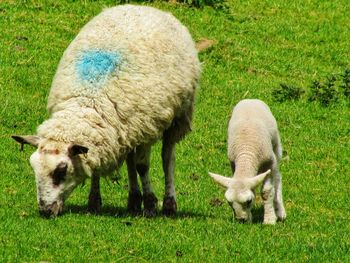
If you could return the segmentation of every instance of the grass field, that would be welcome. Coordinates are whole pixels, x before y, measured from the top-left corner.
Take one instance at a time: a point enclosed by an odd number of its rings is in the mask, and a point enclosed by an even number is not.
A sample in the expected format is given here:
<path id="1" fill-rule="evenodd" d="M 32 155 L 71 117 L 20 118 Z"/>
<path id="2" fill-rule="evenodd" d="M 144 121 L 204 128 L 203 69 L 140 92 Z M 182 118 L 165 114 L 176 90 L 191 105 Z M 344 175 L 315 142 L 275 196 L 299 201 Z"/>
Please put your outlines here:
<path id="1" fill-rule="evenodd" d="M 339 74 L 350 66 L 350 6 L 347 0 L 323 1 L 286 1 L 282 0 L 262 1 L 226 1 L 225 8 L 217 9 L 203 5 L 198 9 L 182 4 L 170 4 L 166 2 L 153 2 L 148 4 L 171 12 L 188 27 L 194 39 L 208 38 L 217 40 L 216 46 L 199 55 L 203 65 L 201 87 L 198 93 L 192 133 L 177 146 L 176 184 L 178 200 L 178 215 L 174 218 L 166 218 L 160 214 L 154 218 L 134 217 L 126 213 L 127 191 L 126 169 L 122 167 L 120 183 L 102 180 L 103 211 L 101 215 L 91 215 L 86 212 L 89 184 L 78 188 L 66 202 L 65 212 L 62 216 L 48 220 L 40 217 L 38 213 L 34 176 L 28 161 L 33 149 L 28 146 L 20 153 L 18 145 L 9 137 L 13 134 L 34 134 L 37 125 L 47 118 L 46 101 L 51 82 L 62 53 L 83 25 L 105 7 L 114 5 L 116 1 L 21 1 L 1 0 L 0 5 L 0 250 L 0 262 L 233 262 L 350 262 L 350 212 L 349 199 L 350 177 L 350 109 L 348 101 L 342 100 L 325 108 L 316 102 L 310 103 L 304 98 L 295 101 L 275 102 L 271 94 L 273 89 L 284 83 L 307 88 L 311 81 L 334 73 Z M 208 171 L 231 175 L 226 153 L 226 128 L 232 107 L 242 98 L 260 98 L 269 104 L 278 122 L 284 148 L 284 158 L 281 164 L 287 220 L 274 226 L 262 225 L 262 204 L 258 201 L 253 212 L 255 219 L 252 225 L 234 223 L 232 219 L 232 211 L 226 204 L 223 191 L 210 180 Z M 153 149 L 151 174 L 158 199 L 163 199 L 163 177 L 160 160 L 160 148 L 158 143 Z"/>

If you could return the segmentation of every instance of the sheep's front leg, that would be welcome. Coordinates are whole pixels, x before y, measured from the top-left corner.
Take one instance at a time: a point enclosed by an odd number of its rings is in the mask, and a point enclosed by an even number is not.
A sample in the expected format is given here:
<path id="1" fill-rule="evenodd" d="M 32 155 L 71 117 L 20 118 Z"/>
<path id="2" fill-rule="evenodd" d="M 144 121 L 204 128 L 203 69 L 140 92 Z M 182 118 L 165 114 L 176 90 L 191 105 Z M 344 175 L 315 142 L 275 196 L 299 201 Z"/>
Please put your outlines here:
<path id="1" fill-rule="evenodd" d="M 142 196 L 139 187 L 137 179 L 137 173 L 136 168 L 135 157 L 136 155 L 134 150 L 133 150 L 128 154 L 127 158 L 127 162 L 128 176 L 129 182 L 128 189 L 129 187 L 128 202 L 128 210 L 130 213 L 137 214 L 141 213 Z"/>
<path id="2" fill-rule="evenodd" d="M 162 156 L 163 164 L 163 168 L 165 176 L 165 194 L 163 202 L 163 213 L 170 216 L 176 214 L 177 208 L 176 200 L 176 196 L 174 182 L 175 155 L 175 144 L 167 135 L 163 139 Z"/>
<path id="3" fill-rule="evenodd" d="M 266 224 L 275 224 L 277 219 L 276 216 L 274 206 L 274 202 L 275 190 L 272 178 L 273 178 L 273 174 L 264 181 L 262 188 L 262 193 L 261 191 L 263 201 L 264 203 L 264 219 L 263 223 Z"/>
<path id="4" fill-rule="evenodd" d="M 92 175 L 91 180 L 91 186 L 89 195 L 88 206 L 88 211 L 91 213 L 100 213 L 101 209 L 102 202 L 101 198 L 100 189 L 100 177 L 96 175 Z"/>
<path id="5" fill-rule="evenodd" d="M 285 209 L 283 204 L 282 189 L 282 178 L 280 173 L 279 170 L 276 170 L 275 183 L 275 198 L 274 202 L 276 214 L 278 219 L 282 221 L 286 218 L 286 214 Z"/>
<path id="6" fill-rule="evenodd" d="M 156 215 L 157 205 L 158 200 L 157 199 L 152 188 L 149 176 L 150 161 L 151 147 L 150 145 L 143 145 L 137 147 L 136 152 L 136 169 L 140 177 L 142 185 L 143 191 L 144 214 L 144 216 L 151 217 Z"/>

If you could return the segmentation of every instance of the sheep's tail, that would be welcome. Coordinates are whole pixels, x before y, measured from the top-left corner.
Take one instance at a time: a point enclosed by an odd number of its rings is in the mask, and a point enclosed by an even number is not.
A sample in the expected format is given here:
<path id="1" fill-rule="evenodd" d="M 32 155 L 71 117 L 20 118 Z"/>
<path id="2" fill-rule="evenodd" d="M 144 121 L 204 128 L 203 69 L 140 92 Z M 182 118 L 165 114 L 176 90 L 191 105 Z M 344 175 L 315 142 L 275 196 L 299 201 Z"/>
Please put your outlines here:
<path id="1" fill-rule="evenodd" d="M 217 44 L 217 41 L 215 40 L 205 39 L 202 39 L 198 40 L 195 44 L 195 46 L 198 52 L 202 52 L 210 48 L 216 44 Z"/>

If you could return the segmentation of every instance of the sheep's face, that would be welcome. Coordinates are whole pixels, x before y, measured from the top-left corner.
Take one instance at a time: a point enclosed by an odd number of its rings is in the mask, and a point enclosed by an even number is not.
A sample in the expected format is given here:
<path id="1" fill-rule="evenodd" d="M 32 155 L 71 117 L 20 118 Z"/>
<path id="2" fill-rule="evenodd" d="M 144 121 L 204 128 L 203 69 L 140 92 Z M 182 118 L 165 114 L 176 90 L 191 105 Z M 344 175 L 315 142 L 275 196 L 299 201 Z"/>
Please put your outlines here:
<path id="1" fill-rule="evenodd" d="M 72 149 L 82 146 L 76 146 L 54 142 L 49 142 L 45 140 L 39 143 L 37 151 L 32 154 L 30 161 L 32 167 L 35 173 L 37 189 L 37 198 L 40 214 L 46 216 L 57 215 L 61 213 L 63 209 L 64 200 L 69 196 L 76 186 L 80 184 L 85 179 L 78 170 L 79 170 L 79 161 L 77 157 L 78 153 L 73 151 L 80 151 L 79 153 L 87 152 L 87 149 Z"/>
<path id="2" fill-rule="evenodd" d="M 246 222 L 250 223 L 252 220 L 251 208 L 255 200 L 255 196 L 253 191 L 251 189 L 247 188 L 243 182 L 237 181 L 236 181 L 228 188 L 225 194 L 225 197 L 232 208 L 233 210 L 235 219 L 241 222 Z"/>
<path id="3" fill-rule="evenodd" d="M 77 154 L 86 153 L 88 149 L 82 146 L 53 141 L 37 138 L 36 143 L 26 141 L 27 137 L 21 138 L 24 140 L 19 142 L 24 143 L 29 143 L 38 148 L 30 157 L 30 163 L 34 171 L 35 175 L 37 190 L 37 198 L 40 214 L 47 217 L 52 216 L 56 216 L 62 212 L 65 199 L 66 199 L 78 184 L 82 183 L 85 177 L 81 171 L 81 161 Z"/>
<path id="4" fill-rule="evenodd" d="M 236 179 L 235 177 L 231 178 L 216 174 L 210 172 L 209 174 L 217 183 L 226 188 L 225 197 L 232 208 L 234 212 L 234 217 L 241 222 L 252 222 L 251 208 L 255 200 L 255 195 L 254 190 L 259 184 L 263 182 L 267 175 L 270 174 L 271 170 L 269 170 L 254 177 Z"/>

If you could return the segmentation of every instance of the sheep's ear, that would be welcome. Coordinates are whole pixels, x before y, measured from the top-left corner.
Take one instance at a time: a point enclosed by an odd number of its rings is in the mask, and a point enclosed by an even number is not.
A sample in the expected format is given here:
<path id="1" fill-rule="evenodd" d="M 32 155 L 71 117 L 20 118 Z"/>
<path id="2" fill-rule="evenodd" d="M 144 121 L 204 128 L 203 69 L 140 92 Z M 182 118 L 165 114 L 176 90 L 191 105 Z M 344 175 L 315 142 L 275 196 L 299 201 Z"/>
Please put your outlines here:
<path id="1" fill-rule="evenodd" d="M 74 144 L 73 144 L 68 147 L 68 153 L 70 157 L 72 157 L 80 154 L 84 154 L 88 152 L 88 148 L 80 145 Z"/>
<path id="2" fill-rule="evenodd" d="M 232 183 L 233 179 L 231 178 L 226 177 L 221 175 L 209 172 L 209 175 L 213 178 L 215 182 L 222 186 L 222 187 L 229 188 L 229 187 Z"/>
<path id="3" fill-rule="evenodd" d="M 23 136 L 15 135 L 10 136 L 19 143 L 21 144 L 21 146 L 20 150 L 23 151 L 23 146 L 24 144 L 28 144 L 32 146 L 37 148 L 40 140 L 42 138 L 38 137 L 40 136 L 30 135 Z"/>
<path id="4" fill-rule="evenodd" d="M 267 170 L 266 172 L 259 174 L 256 176 L 252 178 L 249 178 L 248 181 L 250 188 L 252 189 L 254 188 L 264 181 L 265 178 L 271 173 L 271 169 Z"/>

